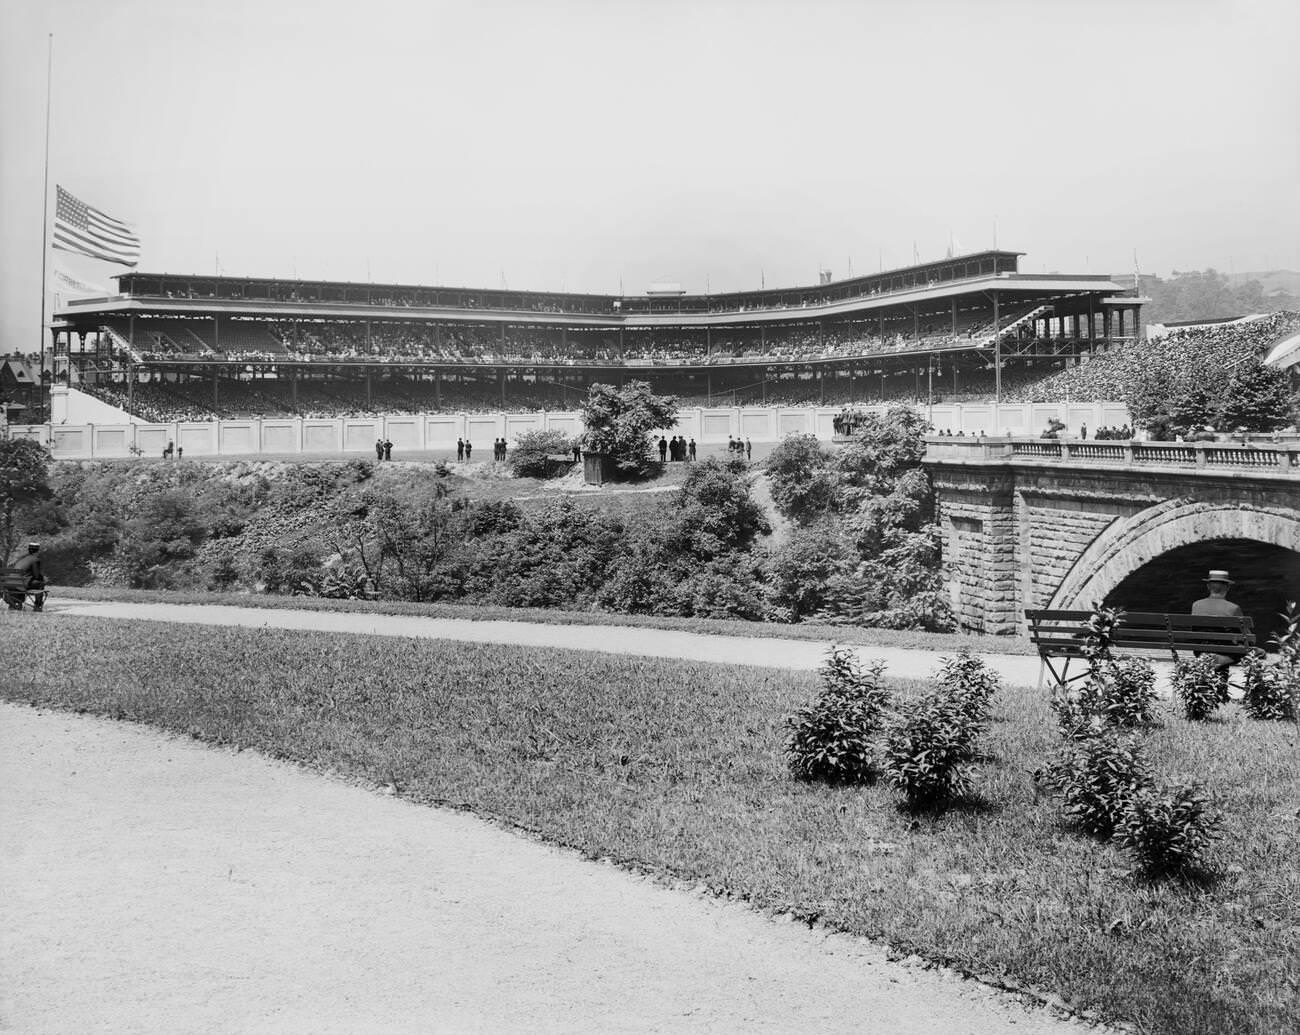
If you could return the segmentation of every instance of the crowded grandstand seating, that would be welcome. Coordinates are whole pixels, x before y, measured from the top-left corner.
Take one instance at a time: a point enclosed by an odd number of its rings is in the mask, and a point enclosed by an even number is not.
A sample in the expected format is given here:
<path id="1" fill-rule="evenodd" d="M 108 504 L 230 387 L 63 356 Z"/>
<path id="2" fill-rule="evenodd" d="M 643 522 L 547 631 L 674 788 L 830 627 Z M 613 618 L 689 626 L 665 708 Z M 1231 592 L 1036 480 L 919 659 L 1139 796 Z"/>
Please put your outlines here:
<path id="1" fill-rule="evenodd" d="M 1028 379 L 1007 393 L 1004 378 L 1004 398 L 1012 402 L 1125 401 L 1136 370 L 1156 364 L 1174 369 L 1208 345 L 1229 345 L 1244 359 L 1260 359 L 1269 346 L 1281 338 L 1300 329 L 1300 313 L 1275 313 L 1247 323 L 1191 328 L 1151 340 L 1120 343 L 1107 352 L 1099 353 L 1047 376 Z"/>
<path id="2" fill-rule="evenodd" d="M 620 337 L 616 332 L 554 329 L 492 325 L 446 325 L 309 321 L 291 323 L 222 319 L 215 328 L 211 321 L 137 320 L 133 332 L 125 321 L 113 321 L 103 328 L 117 351 L 132 354 L 136 360 L 215 358 L 273 361 L 284 356 L 309 361 L 472 363 L 531 363 L 557 365 L 666 366 L 685 364 L 729 365 L 770 361 L 822 360 L 977 347 L 989 328 L 989 322 L 966 314 L 955 329 L 950 319 L 902 329 L 886 327 L 883 336 L 876 321 L 795 325 L 763 331 L 753 328 L 722 328 L 710 338 L 702 331 L 679 331 L 671 337 L 659 332 L 633 330 Z"/>
<path id="3" fill-rule="evenodd" d="M 131 398 L 135 415 L 160 421 L 269 416 L 337 417 L 397 413 L 575 409 L 591 381 L 629 376 L 649 378 L 659 393 L 678 395 L 683 405 L 838 405 L 889 401 L 986 402 L 996 391 L 991 349 L 976 348 L 990 332 L 983 313 L 963 312 L 954 337 L 951 319 L 897 329 L 868 320 L 791 324 L 777 330 L 727 326 L 710 332 L 695 329 L 618 331 L 472 324 L 451 326 L 412 322 L 280 321 L 230 320 L 136 319 L 134 331 L 137 359 L 147 352 L 179 360 L 166 379 L 137 384 Z M 1003 349 L 1002 396 L 1005 402 L 1124 401 L 1135 371 L 1154 363 L 1174 367 L 1207 345 L 1229 342 L 1244 357 L 1257 357 L 1275 341 L 1300 328 L 1300 313 L 1281 313 L 1244 322 L 1181 329 L 1152 341 L 1116 343 L 1106 351 L 1075 358 L 1087 343 L 1051 339 L 1051 349 Z M 120 372 L 93 376 L 87 390 L 124 409 L 128 394 Z M 267 359 L 263 367 L 230 364 L 231 376 L 219 376 L 214 397 L 211 365 L 187 375 L 184 360 Z M 1023 345 L 1041 306 L 1008 313 L 1010 333 Z M 114 352 L 123 352 L 130 328 L 117 318 L 106 327 Z M 296 384 L 277 360 L 298 359 Z M 340 359 L 370 365 L 365 370 L 343 371 Z M 421 359 L 440 364 L 437 375 L 418 366 Z M 859 357 L 865 363 L 815 363 Z"/>

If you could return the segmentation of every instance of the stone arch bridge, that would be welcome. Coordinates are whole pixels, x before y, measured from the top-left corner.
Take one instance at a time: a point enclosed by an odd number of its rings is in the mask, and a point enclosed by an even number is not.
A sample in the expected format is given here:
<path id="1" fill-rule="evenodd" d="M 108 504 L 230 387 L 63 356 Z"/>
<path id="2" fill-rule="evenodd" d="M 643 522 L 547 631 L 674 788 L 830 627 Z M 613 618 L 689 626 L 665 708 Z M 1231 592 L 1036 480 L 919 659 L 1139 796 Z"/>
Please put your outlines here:
<path id="1" fill-rule="evenodd" d="M 1209 567 L 1230 569 L 1236 583 L 1230 596 L 1254 616 L 1263 641 L 1277 625 L 1276 614 L 1288 600 L 1300 600 L 1300 443 L 1156 443 L 1029 439 L 929 438 L 925 462 L 935 485 L 937 517 L 943 532 L 945 580 L 962 627 L 996 634 L 1022 631 L 1024 608 L 1087 608 L 1101 602 L 1137 610 L 1187 611 L 1192 600 L 1204 594 L 1201 580 Z"/>

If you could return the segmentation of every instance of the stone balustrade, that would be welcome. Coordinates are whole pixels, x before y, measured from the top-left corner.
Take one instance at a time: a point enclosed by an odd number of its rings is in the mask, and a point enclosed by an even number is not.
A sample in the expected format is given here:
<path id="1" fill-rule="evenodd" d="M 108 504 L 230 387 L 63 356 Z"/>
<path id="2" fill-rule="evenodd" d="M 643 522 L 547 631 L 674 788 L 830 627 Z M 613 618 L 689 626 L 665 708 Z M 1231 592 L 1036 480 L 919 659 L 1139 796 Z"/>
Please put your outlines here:
<path id="1" fill-rule="evenodd" d="M 1202 469 L 1208 471 L 1248 471 L 1264 474 L 1274 473 L 1300 479 L 1300 437 L 1290 436 L 1280 440 L 1197 442 L 1102 441 L 1066 438 L 1059 439 L 974 437 L 959 438 L 927 437 L 926 460 L 950 463 L 1025 463 L 1061 466 L 1114 466 L 1129 469 L 1145 469 L 1161 467 Z"/>

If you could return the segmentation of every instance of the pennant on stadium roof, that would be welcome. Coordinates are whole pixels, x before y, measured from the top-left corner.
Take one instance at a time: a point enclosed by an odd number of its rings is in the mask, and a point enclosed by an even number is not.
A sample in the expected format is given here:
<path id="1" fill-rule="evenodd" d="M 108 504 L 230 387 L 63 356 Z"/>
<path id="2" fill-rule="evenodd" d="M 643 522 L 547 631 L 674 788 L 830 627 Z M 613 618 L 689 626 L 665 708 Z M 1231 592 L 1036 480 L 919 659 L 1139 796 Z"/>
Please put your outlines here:
<path id="1" fill-rule="evenodd" d="M 56 294 L 63 296 L 71 296 L 80 295 L 84 296 L 107 295 L 113 293 L 104 285 L 86 280 L 68 268 L 56 258 L 54 263 L 52 287 Z"/>
<path id="2" fill-rule="evenodd" d="M 53 247 L 90 257 L 133 267 L 138 263 L 140 252 L 140 239 L 128 225 L 81 201 L 58 185 L 53 237 Z"/>

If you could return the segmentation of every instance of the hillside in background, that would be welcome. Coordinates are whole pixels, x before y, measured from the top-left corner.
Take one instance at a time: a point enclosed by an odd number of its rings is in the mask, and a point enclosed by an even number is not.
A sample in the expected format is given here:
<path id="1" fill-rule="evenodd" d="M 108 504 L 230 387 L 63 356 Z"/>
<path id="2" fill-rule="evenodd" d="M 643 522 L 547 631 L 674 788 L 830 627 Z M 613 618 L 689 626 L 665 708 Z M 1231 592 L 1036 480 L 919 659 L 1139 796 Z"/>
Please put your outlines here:
<path id="1" fill-rule="evenodd" d="M 1235 288 L 1253 281 L 1258 281 L 1265 296 L 1282 294 L 1294 297 L 1300 296 L 1300 272 L 1288 270 L 1276 270 L 1268 272 L 1249 272 L 1229 274 L 1228 281 Z"/>
<path id="2" fill-rule="evenodd" d="M 1140 279 L 1141 292 L 1152 300 L 1144 310 L 1143 318 L 1146 323 L 1167 323 L 1228 318 L 1251 314 L 1300 309 L 1300 275 L 1289 271 L 1275 271 L 1264 274 L 1238 274 L 1232 277 L 1212 268 L 1204 271 L 1176 271 L 1168 278 L 1144 274 Z M 1133 273 L 1113 275 L 1116 282 L 1127 287 L 1133 283 Z"/>

